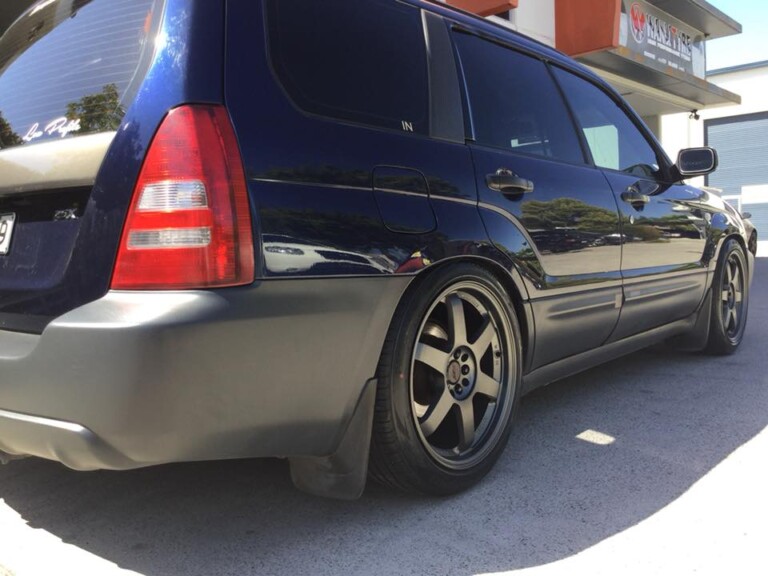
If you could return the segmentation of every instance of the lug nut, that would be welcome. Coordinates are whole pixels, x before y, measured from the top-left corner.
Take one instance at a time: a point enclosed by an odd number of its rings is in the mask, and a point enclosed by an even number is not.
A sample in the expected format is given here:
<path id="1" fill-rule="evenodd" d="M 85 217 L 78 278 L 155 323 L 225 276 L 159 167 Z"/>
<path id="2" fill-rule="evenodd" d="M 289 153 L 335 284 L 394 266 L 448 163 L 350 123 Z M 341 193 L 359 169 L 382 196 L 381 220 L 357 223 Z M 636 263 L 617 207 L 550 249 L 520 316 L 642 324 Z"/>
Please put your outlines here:
<path id="1" fill-rule="evenodd" d="M 469 380 L 465 378 L 463 379 L 462 380 L 462 384 L 464 387 L 468 387 L 469 385 Z"/>
<path id="2" fill-rule="evenodd" d="M 454 389 L 455 393 L 460 395 L 463 391 L 463 389 L 461 385 L 456 385 Z"/>
<path id="3" fill-rule="evenodd" d="M 462 368 L 462 374 L 465 375 L 469 374 L 470 370 L 469 366 L 465 365 Z"/>
<path id="4" fill-rule="evenodd" d="M 461 361 L 463 362 L 467 362 L 469 357 L 468 356 L 466 353 L 461 356 Z"/>

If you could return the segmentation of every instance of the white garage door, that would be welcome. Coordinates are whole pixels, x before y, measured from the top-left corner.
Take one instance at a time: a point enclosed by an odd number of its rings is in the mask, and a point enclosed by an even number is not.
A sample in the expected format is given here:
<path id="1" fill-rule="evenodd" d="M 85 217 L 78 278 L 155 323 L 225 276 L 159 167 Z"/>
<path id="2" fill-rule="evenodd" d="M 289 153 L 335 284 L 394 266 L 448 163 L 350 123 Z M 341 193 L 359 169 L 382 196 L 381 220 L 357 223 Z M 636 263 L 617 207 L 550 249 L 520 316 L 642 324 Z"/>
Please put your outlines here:
<path id="1" fill-rule="evenodd" d="M 741 210 L 752 213 L 752 220 L 758 228 L 759 238 L 768 239 L 768 112 L 764 112 L 705 121 L 706 144 L 718 150 L 720 165 L 717 171 L 708 177 L 707 185 L 722 189 L 725 196 L 741 196 Z M 742 196 L 743 188 L 747 188 L 747 193 Z"/>

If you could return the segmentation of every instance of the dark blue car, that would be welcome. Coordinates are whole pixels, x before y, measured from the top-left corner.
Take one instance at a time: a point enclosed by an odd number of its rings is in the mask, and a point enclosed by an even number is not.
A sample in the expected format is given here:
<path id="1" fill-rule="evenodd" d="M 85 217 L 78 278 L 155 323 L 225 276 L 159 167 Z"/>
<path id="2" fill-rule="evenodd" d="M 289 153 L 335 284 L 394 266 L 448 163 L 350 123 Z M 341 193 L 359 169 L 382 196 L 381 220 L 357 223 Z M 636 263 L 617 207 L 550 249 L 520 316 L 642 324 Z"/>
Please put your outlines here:
<path id="1" fill-rule="evenodd" d="M 717 168 L 713 149 L 686 149 L 673 164 L 632 109 L 596 75 L 546 46 L 439 3 L 409 0 L 43 0 L 30 5 L 0 36 L 0 460 L 29 455 L 57 460 L 74 469 L 126 469 L 168 462 L 249 457 L 286 457 L 298 488 L 339 498 L 359 496 L 368 477 L 406 491 L 446 495 L 472 486 L 492 467 L 508 439 L 521 393 L 660 341 L 717 354 L 732 353 L 743 338 L 756 244 L 755 228 L 717 196 L 684 183 Z"/>

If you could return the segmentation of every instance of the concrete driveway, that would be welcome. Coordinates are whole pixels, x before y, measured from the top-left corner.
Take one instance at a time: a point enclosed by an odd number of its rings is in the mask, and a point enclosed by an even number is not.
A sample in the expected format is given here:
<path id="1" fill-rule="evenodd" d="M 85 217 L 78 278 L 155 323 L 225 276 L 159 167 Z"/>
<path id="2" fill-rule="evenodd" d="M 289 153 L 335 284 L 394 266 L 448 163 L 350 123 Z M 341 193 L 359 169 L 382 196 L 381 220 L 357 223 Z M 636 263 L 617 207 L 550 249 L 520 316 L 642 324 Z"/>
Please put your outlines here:
<path id="1" fill-rule="evenodd" d="M 409 498 L 370 485 L 363 498 L 352 503 L 315 499 L 291 488 L 286 464 L 279 461 L 244 461 L 172 465 L 130 472 L 76 473 L 50 462 L 29 459 L 0 468 L 0 576 L 115 574 L 131 571 L 146 575 L 349 574 L 474 574 L 518 571 L 523 574 L 711 574 L 768 575 L 768 260 L 760 260 L 752 291 L 750 317 L 745 343 L 735 356 L 711 358 L 656 349 L 633 355 L 537 391 L 524 399 L 517 428 L 507 450 L 490 476 L 474 490 L 447 500 Z"/>

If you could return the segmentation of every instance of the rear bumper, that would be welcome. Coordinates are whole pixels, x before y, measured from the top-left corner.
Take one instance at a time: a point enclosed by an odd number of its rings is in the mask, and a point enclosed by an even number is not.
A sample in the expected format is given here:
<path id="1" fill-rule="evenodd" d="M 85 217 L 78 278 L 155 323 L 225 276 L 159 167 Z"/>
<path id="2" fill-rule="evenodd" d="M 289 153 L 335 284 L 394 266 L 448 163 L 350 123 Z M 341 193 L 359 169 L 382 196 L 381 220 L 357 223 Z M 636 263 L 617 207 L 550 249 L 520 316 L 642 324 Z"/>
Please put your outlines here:
<path id="1" fill-rule="evenodd" d="M 123 469 L 174 461 L 269 456 L 325 456 L 335 451 L 367 380 L 373 377 L 391 316 L 410 277 L 265 281 L 246 288 L 195 292 L 112 292 L 53 321 L 40 336 L 0 331 L 0 451 L 15 455 L 32 455 L 60 461 L 73 469 Z"/>
<path id="2" fill-rule="evenodd" d="M 34 455 L 61 462 L 71 467 L 84 470 L 101 468 L 124 469 L 136 467 L 136 463 L 117 451 L 87 428 L 70 422 L 0 410 L 0 437 L 13 446 L 13 456 Z M 0 440 L 0 446 L 5 444 Z"/>

